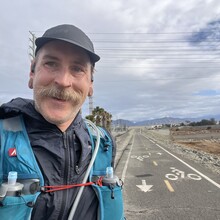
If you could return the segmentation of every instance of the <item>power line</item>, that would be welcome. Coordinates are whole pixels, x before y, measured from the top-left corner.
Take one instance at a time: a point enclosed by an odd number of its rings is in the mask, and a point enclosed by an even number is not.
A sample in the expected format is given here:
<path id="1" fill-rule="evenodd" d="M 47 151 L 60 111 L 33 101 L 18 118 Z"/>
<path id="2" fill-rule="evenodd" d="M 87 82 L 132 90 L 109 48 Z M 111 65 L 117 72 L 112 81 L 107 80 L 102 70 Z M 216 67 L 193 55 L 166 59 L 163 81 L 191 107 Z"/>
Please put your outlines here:
<path id="1" fill-rule="evenodd" d="M 142 52 L 152 52 L 165 51 L 162 49 L 158 49 L 156 48 L 150 49 L 146 47 L 147 48 L 138 48 L 134 47 L 136 48 L 105 48 L 95 49 L 98 51 L 113 51 L 111 52 L 118 51 L 122 52 L 126 51 L 137 52 L 135 51 Z M 185 51 L 200 52 L 203 50 L 199 49 L 180 49 L 182 50 L 178 49 L 168 49 L 170 50 L 166 50 L 166 52 L 180 52 Z M 210 49 L 212 48 L 204 50 L 207 52 L 208 51 L 220 51 L 220 49 Z"/>
<path id="2" fill-rule="evenodd" d="M 172 68 L 177 69 L 186 69 L 197 68 L 201 69 L 199 68 L 205 69 L 203 68 L 208 69 L 220 69 L 220 66 L 203 66 L 199 67 L 187 66 L 182 66 L 184 67 L 178 66 L 174 66 L 166 67 L 168 66 L 158 67 L 154 67 L 150 66 L 152 67 L 136 66 L 99 66 L 99 67 L 112 69 L 123 68 L 133 68 L 137 69 L 135 68 L 151 69 L 168 69 Z"/>
<path id="3" fill-rule="evenodd" d="M 219 53 L 220 49 L 220 34 L 215 37 L 213 34 L 216 29 L 211 29 L 210 31 L 186 32 L 188 31 L 176 32 L 157 32 L 137 33 L 133 32 L 129 33 L 100 33 L 88 33 L 94 37 L 92 41 L 97 45 L 96 49 L 101 57 L 101 65 L 97 64 L 98 68 L 111 69 L 138 69 L 147 71 L 150 70 L 175 70 L 177 74 L 187 70 L 200 71 L 217 70 L 220 66 L 217 64 L 220 59 Z M 154 61 L 154 63 L 149 63 L 150 67 L 138 65 L 130 66 L 123 66 L 123 62 L 129 62 L 132 60 L 140 60 L 146 59 L 148 61 Z M 183 66 L 172 66 L 168 61 L 181 65 L 181 62 L 185 62 Z M 106 61 L 112 62 L 115 65 L 105 65 Z M 186 77 L 177 79 L 195 79 L 191 77 L 187 78 Z M 200 60 L 201 65 L 195 63 Z M 197 39 L 192 37 L 198 35 Z M 161 78 L 157 80 L 168 80 Z M 199 38 L 200 33 L 204 34 Z M 168 63 L 161 63 L 162 60 Z"/>
<path id="4" fill-rule="evenodd" d="M 159 77 L 161 78 L 151 78 L 145 79 L 147 78 L 141 79 L 133 79 L 129 80 L 127 79 L 123 79 L 123 81 L 115 80 L 104 80 L 94 81 L 98 84 L 99 83 L 117 83 L 134 82 L 138 82 L 147 81 L 151 82 L 155 81 L 168 80 L 180 80 L 185 79 L 189 80 L 194 79 L 206 79 L 211 77 L 209 76 L 196 76 L 194 77 L 174 77 L 170 78 L 172 77 L 163 78 Z"/>
<path id="5" fill-rule="evenodd" d="M 197 34 L 201 33 L 201 32 L 201 31 L 179 31 L 181 32 L 123 32 L 125 33 L 121 32 L 92 32 L 87 34 L 98 35 L 138 35 L 136 34 L 141 35 L 155 35 L 155 34 L 159 35 L 180 34 Z M 216 30 L 215 28 L 211 28 L 209 29 L 210 31 L 202 31 L 202 34 L 203 32 L 204 34 L 213 33 L 213 31 Z M 212 32 L 211 30 L 213 30 Z"/>
<path id="6" fill-rule="evenodd" d="M 133 43 L 138 44 L 145 44 L 152 43 L 156 44 L 161 43 L 165 43 L 163 44 L 170 43 L 199 43 L 199 41 L 197 40 L 190 40 L 192 41 L 184 40 L 168 39 L 159 40 L 155 39 L 154 40 L 144 41 L 124 41 L 126 40 L 121 41 L 99 40 L 93 40 L 94 43 L 105 43 L 114 44 L 118 43 L 123 44 L 129 44 Z M 208 43 L 210 42 L 211 43 L 219 43 L 220 39 L 213 38 L 209 38 L 209 40 L 202 41 Z"/>

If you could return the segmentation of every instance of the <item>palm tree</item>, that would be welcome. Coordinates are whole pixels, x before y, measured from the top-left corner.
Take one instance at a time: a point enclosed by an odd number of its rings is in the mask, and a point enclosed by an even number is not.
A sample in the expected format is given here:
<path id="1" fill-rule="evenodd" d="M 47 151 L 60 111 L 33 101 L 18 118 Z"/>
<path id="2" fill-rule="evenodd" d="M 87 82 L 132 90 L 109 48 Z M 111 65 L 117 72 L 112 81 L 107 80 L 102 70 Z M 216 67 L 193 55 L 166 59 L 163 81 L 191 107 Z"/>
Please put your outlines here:
<path id="1" fill-rule="evenodd" d="M 92 112 L 92 115 L 89 115 L 85 117 L 90 120 L 96 124 L 97 126 L 101 126 L 105 128 L 110 131 L 111 127 L 111 121 L 112 115 L 106 111 L 102 108 L 101 109 L 98 105 Z"/>

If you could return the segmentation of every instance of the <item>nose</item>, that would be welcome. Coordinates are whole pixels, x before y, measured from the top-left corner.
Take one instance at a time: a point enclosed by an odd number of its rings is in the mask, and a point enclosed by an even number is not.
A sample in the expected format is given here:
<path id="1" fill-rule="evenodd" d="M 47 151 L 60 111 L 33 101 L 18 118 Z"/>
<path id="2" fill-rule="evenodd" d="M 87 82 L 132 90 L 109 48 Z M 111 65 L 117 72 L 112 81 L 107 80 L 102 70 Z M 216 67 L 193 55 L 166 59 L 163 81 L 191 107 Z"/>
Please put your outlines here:
<path id="1" fill-rule="evenodd" d="M 60 71 L 56 73 L 55 80 L 54 80 L 57 85 L 61 87 L 70 87 L 71 85 L 71 75 L 68 70 L 68 68 L 62 68 L 62 70 L 60 70 Z"/>

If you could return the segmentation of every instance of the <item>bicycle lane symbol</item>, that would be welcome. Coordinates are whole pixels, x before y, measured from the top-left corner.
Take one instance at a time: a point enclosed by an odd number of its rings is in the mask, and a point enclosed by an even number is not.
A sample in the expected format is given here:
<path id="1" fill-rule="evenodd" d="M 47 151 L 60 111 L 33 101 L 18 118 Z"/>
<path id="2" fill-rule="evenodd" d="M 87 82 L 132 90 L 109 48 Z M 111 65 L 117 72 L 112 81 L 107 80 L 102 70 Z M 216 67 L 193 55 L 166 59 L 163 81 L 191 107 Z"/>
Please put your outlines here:
<path id="1" fill-rule="evenodd" d="M 166 178 L 170 180 L 178 180 L 179 178 L 183 179 L 186 178 L 194 180 L 201 180 L 202 178 L 202 177 L 196 174 L 189 173 L 185 175 L 185 172 L 177 169 L 174 167 L 170 167 L 170 169 L 171 169 L 173 173 L 169 173 L 165 175 Z"/>
<path id="2" fill-rule="evenodd" d="M 131 154 L 130 158 L 136 159 L 142 162 L 145 161 L 143 160 L 148 158 L 152 155 L 149 151 L 148 156 L 147 154 L 145 155 L 140 156 L 132 155 Z M 161 156 L 162 154 L 163 153 L 157 152 L 156 154 Z"/>
<path id="3" fill-rule="evenodd" d="M 150 157 L 147 155 L 140 156 L 132 155 L 131 158 L 134 158 L 140 161 L 145 161 L 143 160 Z"/>

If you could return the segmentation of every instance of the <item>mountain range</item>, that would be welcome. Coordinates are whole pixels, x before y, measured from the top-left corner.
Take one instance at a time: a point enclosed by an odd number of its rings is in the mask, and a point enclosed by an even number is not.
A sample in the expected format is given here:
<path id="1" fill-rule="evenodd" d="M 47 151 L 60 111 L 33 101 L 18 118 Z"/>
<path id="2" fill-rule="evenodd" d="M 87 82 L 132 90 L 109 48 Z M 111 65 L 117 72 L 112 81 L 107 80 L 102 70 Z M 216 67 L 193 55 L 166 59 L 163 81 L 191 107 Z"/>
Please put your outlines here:
<path id="1" fill-rule="evenodd" d="M 151 126 L 155 125 L 172 124 L 177 124 L 184 123 L 184 124 L 192 122 L 197 122 L 203 120 L 201 119 L 206 119 L 208 120 L 212 118 L 213 118 L 217 121 L 219 121 L 220 119 L 220 115 L 217 115 L 213 116 L 207 116 L 195 118 L 182 118 L 166 117 L 155 119 L 146 120 L 135 122 L 129 120 L 123 119 L 121 119 L 113 120 L 112 123 L 114 126 Z"/>

